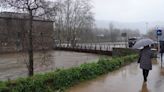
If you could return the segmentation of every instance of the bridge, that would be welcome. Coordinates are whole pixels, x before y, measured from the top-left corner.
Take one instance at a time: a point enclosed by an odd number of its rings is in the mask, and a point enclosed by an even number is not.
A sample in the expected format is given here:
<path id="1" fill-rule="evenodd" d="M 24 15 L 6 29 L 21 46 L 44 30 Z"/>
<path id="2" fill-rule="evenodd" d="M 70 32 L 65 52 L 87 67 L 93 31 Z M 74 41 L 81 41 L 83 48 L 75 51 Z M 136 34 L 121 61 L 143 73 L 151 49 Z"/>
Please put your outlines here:
<path id="1" fill-rule="evenodd" d="M 56 45 L 54 48 L 56 50 L 71 51 L 79 52 L 90 53 L 98 54 L 103 55 L 107 55 L 111 56 L 113 51 L 113 48 L 127 48 L 127 44 L 124 42 L 107 42 L 103 43 L 80 43 L 75 45 L 77 46 L 72 47 L 71 45 L 65 44 Z"/>

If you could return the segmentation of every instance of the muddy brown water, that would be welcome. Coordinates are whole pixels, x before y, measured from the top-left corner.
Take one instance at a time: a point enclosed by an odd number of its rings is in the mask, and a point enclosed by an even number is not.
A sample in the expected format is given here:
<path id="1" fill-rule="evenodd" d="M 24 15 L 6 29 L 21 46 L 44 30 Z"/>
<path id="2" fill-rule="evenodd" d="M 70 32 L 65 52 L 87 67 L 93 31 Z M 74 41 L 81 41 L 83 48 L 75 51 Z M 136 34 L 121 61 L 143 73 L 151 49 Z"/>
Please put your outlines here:
<path id="1" fill-rule="evenodd" d="M 38 52 L 34 53 L 34 69 L 35 73 L 40 73 L 45 72 L 52 71 L 58 68 L 69 68 L 75 66 L 77 66 L 83 63 L 94 62 L 96 62 L 99 58 L 101 56 L 93 54 L 82 53 L 59 51 L 49 51 L 47 52 Z M 0 80 L 14 79 L 20 77 L 26 77 L 28 73 L 26 65 L 28 64 L 26 64 L 28 61 L 28 57 L 26 53 L 11 53 L 9 54 L 0 54 Z"/>
<path id="2" fill-rule="evenodd" d="M 75 86 L 74 86 L 66 91 L 67 92 L 164 92 L 164 68 L 161 69 L 159 60 L 153 60 L 153 69 L 150 73 L 148 77 L 148 81 L 147 83 L 143 83 L 142 71 L 137 64 L 138 63 L 133 63 L 118 70 L 110 73 L 106 75 L 104 75 L 90 81 L 83 82 Z"/>

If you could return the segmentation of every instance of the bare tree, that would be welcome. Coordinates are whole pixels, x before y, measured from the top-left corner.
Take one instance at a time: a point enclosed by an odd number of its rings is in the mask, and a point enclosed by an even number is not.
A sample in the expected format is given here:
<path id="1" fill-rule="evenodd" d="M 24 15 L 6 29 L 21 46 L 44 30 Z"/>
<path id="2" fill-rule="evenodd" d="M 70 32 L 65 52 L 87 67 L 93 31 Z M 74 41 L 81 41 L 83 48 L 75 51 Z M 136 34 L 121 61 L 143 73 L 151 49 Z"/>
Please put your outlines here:
<path id="1" fill-rule="evenodd" d="M 113 42 L 114 40 L 113 41 L 114 34 L 113 36 L 114 27 L 113 23 L 110 23 L 109 25 L 110 37 L 110 41 Z"/>
<path id="2" fill-rule="evenodd" d="M 115 28 L 113 23 L 110 23 L 109 26 L 110 35 L 109 38 L 110 36 L 110 41 L 113 42 L 114 42 L 119 40 L 120 36 L 121 32 L 120 34 L 120 29 Z"/>
<path id="3" fill-rule="evenodd" d="M 55 19 L 55 27 L 57 31 L 58 36 L 57 38 L 61 43 L 61 39 L 66 41 L 68 43 L 66 44 L 70 44 L 74 47 L 76 44 L 77 39 L 78 39 L 81 32 L 82 31 L 91 30 L 94 21 L 93 14 L 91 11 L 92 7 L 90 3 L 90 0 L 60 0 L 59 9 L 59 10 Z"/>
<path id="4" fill-rule="evenodd" d="M 149 30 L 146 34 L 146 36 L 154 40 L 158 40 L 157 39 L 155 28 L 153 28 Z"/>
<path id="5" fill-rule="evenodd" d="M 29 76 L 32 76 L 34 74 L 33 61 L 33 38 L 32 34 L 33 26 L 33 22 L 34 18 L 39 17 L 37 16 L 42 16 L 47 13 L 49 12 L 45 10 L 48 6 L 48 2 L 47 2 L 44 0 L 2 0 L 1 3 L 2 3 L 1 6 L 3 3 L 3 7 L 8 8 L 14 9 L 16 11 L 26 13 L 28 14 L 28 17 L 27 17 L 29 21 L 28 22 L 28 27 L 29 25 L 28 29 L 27 34 L 28 32 L 28 46 L 29 44 L 28 49 L 29 61 L 28 66 Z"/>

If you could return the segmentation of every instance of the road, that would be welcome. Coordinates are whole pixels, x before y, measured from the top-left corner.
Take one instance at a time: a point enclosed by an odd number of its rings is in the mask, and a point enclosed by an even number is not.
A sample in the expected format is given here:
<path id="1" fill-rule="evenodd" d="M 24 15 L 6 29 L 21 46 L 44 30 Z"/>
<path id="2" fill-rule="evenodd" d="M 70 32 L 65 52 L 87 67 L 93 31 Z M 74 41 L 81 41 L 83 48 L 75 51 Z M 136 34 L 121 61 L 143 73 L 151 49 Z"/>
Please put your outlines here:
<path id="1" fill-rule="evenodd" d="M 106 75 L 101 76 L 93 80 L 84 82 L 79 84 L 79 85 L 74 86 L 66 91 L 69 92 L 164 92 L 164 68 L 161 68 L 160 65 L 160 59 L 158 58 L 157 60 L 153 60 L 153 70 L 151 70 L 149 75 L 148 78 L 148 82 L 146 83 L 143 82 L 142 71 L 139 67 L 136 62 L 122 68 L 113 72 L 109 73 Z"/>

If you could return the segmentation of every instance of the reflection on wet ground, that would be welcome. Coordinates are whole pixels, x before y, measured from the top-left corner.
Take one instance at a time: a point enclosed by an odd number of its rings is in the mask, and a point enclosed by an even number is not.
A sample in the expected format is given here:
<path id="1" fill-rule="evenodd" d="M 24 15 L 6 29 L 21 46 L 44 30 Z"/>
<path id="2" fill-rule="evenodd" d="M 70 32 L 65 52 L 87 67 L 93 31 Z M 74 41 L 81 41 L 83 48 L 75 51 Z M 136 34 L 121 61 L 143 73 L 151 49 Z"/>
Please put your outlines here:
<path id="1" fill-rule="evenodd" d="M 150 92 L 147 87 L 147 83 L 145 83 L 143 82 L 141 91 L 139 92 Z"/>
<path id="2" fill-rule="evenodd" d="M 110 73 L 106 75 L 101 76 L 96 79 L 90 81 L 84 82 L 71 88 L 66 91 L 69 92 L 164 92 L 164 68 L 161 69 L 160 65 L 160 61 L 154 60 L 153 61 L 153 70 L 151 70 L 148 77 L 148 81 L 147 83 L 143 83 L 142 71 L 137 63 L 133 63 L 118 70 Z"/>
<path id="3" fill-rule="evenodd" d="M 35 72 L 45 72 L 53 70 L 57 68 L 70 68 L 70 67 L 79 65 L 83 63 L 97 61 L 99 57 L 98 55 L 83 53 L 70 52 L 58 51 L 50 51 L 46 52 L 38 52 L 34 53 L 34 68 Z M 27 54 L 23 53 L 11 53 L 9 54 L 1 54 L 0 57 L 0 80 L 4 80 L 9 78 L 12 79 L 19 77 L 27 76 L 27 70 L 26 66 L 28 61 L 28 57 Z"/>

